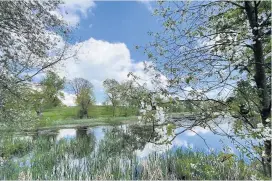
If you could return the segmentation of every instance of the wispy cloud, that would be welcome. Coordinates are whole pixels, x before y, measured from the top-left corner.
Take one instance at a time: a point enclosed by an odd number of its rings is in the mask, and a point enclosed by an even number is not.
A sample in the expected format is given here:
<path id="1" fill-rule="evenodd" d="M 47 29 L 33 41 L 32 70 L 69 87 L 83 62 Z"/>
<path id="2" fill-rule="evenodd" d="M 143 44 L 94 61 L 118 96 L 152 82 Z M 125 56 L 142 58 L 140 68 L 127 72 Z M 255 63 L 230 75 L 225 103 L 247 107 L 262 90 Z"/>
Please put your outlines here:
<path id="1" fill-rule="evenodd" d="M 52 12 L 55 14 L 59 16 L 65 20 L 70 26 L 75 26 L 79 24 L 81 19 L 84 18 L 88 17 L 88 13 L 91 9 L 95 7 L 95 4 L 93 0 L 64 0 L 64 3 L 60 5 L 59 10 L 56 12 Z"/>
<path id="2" fill-rule="evenodd" d="M 138 2 L 144 4 L 148 10 L 152 13 L 153 13 L 154 9 L 152 5 L 152 1 L 148 0 L 137 0 Z"/>

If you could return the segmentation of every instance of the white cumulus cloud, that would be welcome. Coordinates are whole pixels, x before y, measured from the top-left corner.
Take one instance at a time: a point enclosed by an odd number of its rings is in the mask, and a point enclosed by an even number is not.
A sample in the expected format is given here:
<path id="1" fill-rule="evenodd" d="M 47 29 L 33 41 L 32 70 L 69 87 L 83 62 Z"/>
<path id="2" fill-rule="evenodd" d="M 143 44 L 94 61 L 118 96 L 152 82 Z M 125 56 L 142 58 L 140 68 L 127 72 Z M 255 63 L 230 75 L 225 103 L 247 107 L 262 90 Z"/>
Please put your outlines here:
<path id="1" fill-rule="evenodd" d="M 65 97 L 61 98 L 60 99 L 64 105 L 69 106 L 75 106 L 76 104 L 75 105 L 76 96 L 73 94 L 68 93 L 64 91 L 61 92 L 65 95 L 63 96 Z"/>
<path id="2" fill-rule="evenodd" d="M 210 130 L 209 129 L 205 129 L 201 127 L 197 127 L 199 126 L 195 127 L 192 129 L 194 131 L 190 131 L 190 130 L 186 132 L 187 136 L 195 136 L 197 134 L 205 134 L 210 132 Z"/>
<path id="3" fill-rule="evenodd" d="M 132 69 L 133 63 L 130 57 L 130 53 L 128 49 L 124 43 L 111 43 L 104 41 L 100 40 L 96 40 L 92 38 L 91 39 L 78 43 L 74 46 L 75 50 L 79 48 L 79 50 L 77 53 L 77 60 L 71 59 L 66 62 L 66 66 L 64 68 L 64 74 L 68 79 L 72 79 L 76 77 L 81 77 L 86 79 L 92 82 L 96 88 L 102 88 L 102 83 L 105 79 L 110 78 L 115 79 L 119 81 L 124 80 L 127 76 L 128 72 Z"/>
<path id="4" fill-rule="evenodd" d="M 107 79 L 114 79 L 118 81 L 123 81 L 129 78 L 127 76 L 130 71 L 143 78 L 142 82 L 147 82 L 147 87 L 152 88 L 152 85 L 150 81 L 150 77 L 155 73 L 151 71 L 147 75 L 144 71 L 144 64 L 142 61 L 136 62 L 131 59 L 130 52 L 126 45 L 123 43 L 111 43 L 106 41 L 98 40 L 91 38 L 85 41 L 81 42 L 74 45 L 74 51 L 78 50 L 77 53 L 76 58 L 72 58 L 65 62 L 65 66 L 60 69 L 60 75 L 66 77 L 69 81 L 76 77 L 80 77 L 88 80 L 94 85 L 95 93 L 98 94 L 98 93 L 103 94 L 103 81 Z M 166 85 L 167 80 L 164 76 L 161 76 L 161 81 Z"/>

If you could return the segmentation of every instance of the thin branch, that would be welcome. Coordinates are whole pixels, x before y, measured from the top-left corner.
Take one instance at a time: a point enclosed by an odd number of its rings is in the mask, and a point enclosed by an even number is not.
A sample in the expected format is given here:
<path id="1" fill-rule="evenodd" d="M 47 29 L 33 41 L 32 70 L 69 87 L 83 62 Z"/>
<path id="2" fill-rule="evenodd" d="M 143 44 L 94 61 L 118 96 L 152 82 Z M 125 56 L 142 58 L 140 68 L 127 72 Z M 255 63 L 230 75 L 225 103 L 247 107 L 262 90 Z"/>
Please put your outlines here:
<path id="1" fill-rule="evenodd" d="M 233 5 L 234 5 L 242 9 L 245 9 L 245 7 L 235 2 L 231 1 L 226 1 L 224 2 L 231 3 Z"/>

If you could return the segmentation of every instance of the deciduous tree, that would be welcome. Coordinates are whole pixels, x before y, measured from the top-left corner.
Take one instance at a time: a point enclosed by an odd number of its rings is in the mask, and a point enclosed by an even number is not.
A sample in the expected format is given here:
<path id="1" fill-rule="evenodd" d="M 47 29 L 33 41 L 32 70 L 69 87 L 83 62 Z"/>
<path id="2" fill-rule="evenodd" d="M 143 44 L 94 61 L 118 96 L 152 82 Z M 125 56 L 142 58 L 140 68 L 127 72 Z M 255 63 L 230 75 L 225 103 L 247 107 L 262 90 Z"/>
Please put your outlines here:
<path id="1" fill-rule="evenodd" d="M 117 106 L 119 105 L 121 96 L 120 86 L 119 82 L 113 79 L 106 79 L 103 83 L 104 88 L 108 98 L 110 101 L 113 107 L 113 116 L 115 116 L 115 111 Z"/>
<path id="2" fill-rule="evenodd" d="M 93 85 L 88 80 L 81 78 L 76 78 L 71 81 L 70 82 L 70 83 L 72 90 L 76 96 L 76 101 L 79 106 L 80 106 L 79 115 L 80 118 L 87 117 L 88 117 L 88 109 L 90 105 L 91 105 L 95 102 L 95 98 L 93 92 Z"/>
<path id="3" fill-rule="evenodd" d="M 147 69 L 154 69 L 168 78 L 169 87 L 166 89 L 158 89 L 157 93 L 188 100 L 196 107 L 201 110 L 202 118 L 192 123 L 188 128 L 202 124 L 209 126 L 208 122 L 214 119 L 213 111 L 218 116 L 233 115 L 233 110 L 229 103 L 226 103 L 226 99 L 231 96 L 235 96 L 239 101 L 244 103 L 246 107 L 251 107 L 251 112 L 258 116 L 253 117 L 247 116 L 239 109 L 235 114 L 240 116 L 235 120 L 242 120 L 243 123 L 238 132 L 244 136 L 249 135 L 254 139 L 258 138 L 263 144 L 262 162 L 264 166 L 264 173 L 271 176 L 271 109 L 271 69 L 270 65 L 271 57 L 271 2 L 267 1 L 241 1 L 237 2 L 229 1 L 219 1 L 185 2 L 159 2 L 158 8 L 155 9 L 154 14 L 158 15 L 164 28 L 163 32 L 150 32 L 149 34 L 154 37 L 152 42 L 143 49 L 152 63 Z M 244 80 L 252 91 L 249 95 L 246 89 L 238 83 Z M 258 137 L 254 136 L 256 129 L 259 132 Z M 199 102 L 206 103 L 204 104 L 197 104 Z M 235 94 L 234 91 L 239 92 Z"/>
<path id="4" fill-rule="evenodd" d="M 62 101 L 59 99 L 63 97 L 63 93 L 60 91 L 64 89 L 65 80 L 64 78 L 60 78 L 57 74 L 51 71 L 48 71 L 44 79 L 42 79 L 40 83 L 39 83 L 37 88 L 36 86 L 34 91 L 33 89 L 33 94 L 31 94 L 34 105 L 34 107 L 38 115 L 40 115 L 44 109 L 55 107 L 62 105 Z"/>

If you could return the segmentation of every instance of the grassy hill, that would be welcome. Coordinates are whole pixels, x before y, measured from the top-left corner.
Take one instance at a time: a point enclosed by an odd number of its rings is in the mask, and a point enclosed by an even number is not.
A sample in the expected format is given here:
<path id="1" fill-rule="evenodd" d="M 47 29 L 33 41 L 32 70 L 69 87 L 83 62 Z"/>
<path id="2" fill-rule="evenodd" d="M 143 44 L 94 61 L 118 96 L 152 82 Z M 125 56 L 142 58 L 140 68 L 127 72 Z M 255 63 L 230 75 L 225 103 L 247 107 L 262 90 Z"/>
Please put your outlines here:
<path id="1" fill-rule="evenodd" d="M 76 107 L 58 107 L 50 109 L 44 110 L 42 114 L 41 119 L 39 123 L 39 126 L 45 126 L 52 125 L 54 121 L 55 122 L 61 123 L 62 120 L 66 122 L 72 123 L 73 121 L 71 120 L 79 120 L 78 115 L 79 107 L 75 106 Z M 92 105 L 94 106 L 90 106 L 88 110 L 88 114 L 89 118 L 100 118 L 104 119 L 113 117 L 113 110 L 112 106 L 104 106 Z M 134 108 L 122 107 L 121 106 L 116 108 L 115 115 L 117 117 L 123 117 L 136 116 L 137 114 L 137 109 Z"/>

